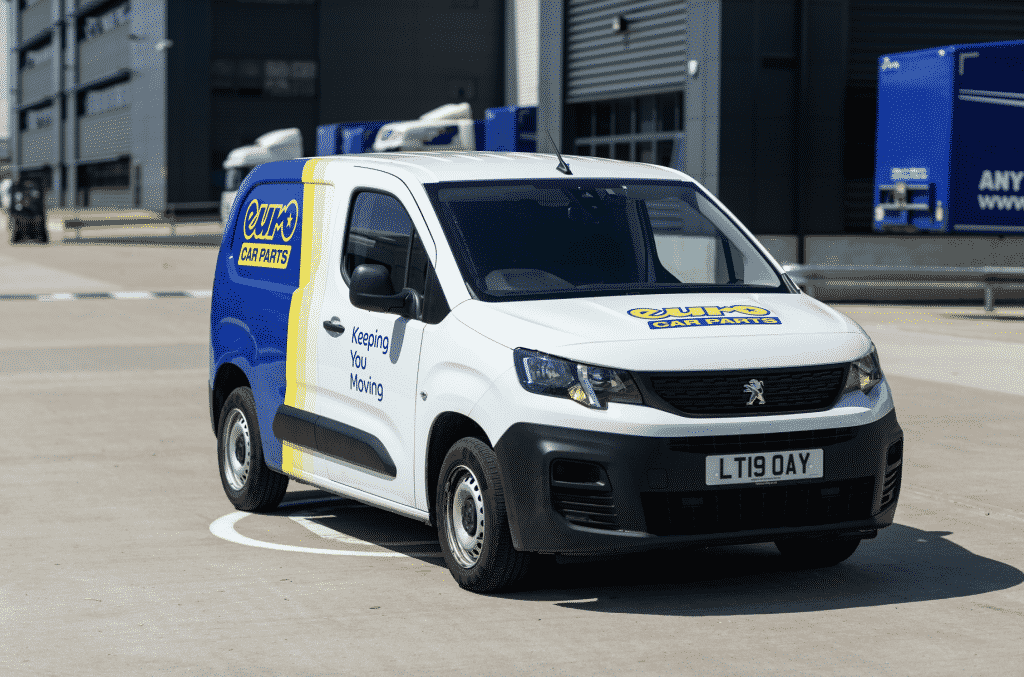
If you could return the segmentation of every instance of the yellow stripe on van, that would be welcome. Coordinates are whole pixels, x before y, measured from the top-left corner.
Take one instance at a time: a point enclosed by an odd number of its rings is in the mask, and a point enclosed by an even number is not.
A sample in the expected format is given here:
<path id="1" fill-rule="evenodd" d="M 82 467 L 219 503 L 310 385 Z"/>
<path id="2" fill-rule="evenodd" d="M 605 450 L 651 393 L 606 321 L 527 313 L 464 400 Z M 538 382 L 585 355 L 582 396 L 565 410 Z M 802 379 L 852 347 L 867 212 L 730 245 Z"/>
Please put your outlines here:
<path id="1" fill-rule="evenodd" d="M 322 159 L 309 159 L 302 170 L 303 192 L 303 210 L 301 218 L 301 249 L 298 286 L 292 295 L 288 318 L 286 364 L 286 383 L 285 404 L 306 411 L 315 411 L 315 389 L 317 378 L 317 333 L 308 331 L 310 326 L 318 326 L 323 303 L 321 284 L 318 295 L 314 283 L 314 274 L 319 269 L 327 230 L 325 215 L 330 203 L 330 186 L 322 182 L 328 164 Z M 303 476 L 303 453 L 300 448 L 285 442 L 282 447 L 282 472 L 298 476 Z"/>

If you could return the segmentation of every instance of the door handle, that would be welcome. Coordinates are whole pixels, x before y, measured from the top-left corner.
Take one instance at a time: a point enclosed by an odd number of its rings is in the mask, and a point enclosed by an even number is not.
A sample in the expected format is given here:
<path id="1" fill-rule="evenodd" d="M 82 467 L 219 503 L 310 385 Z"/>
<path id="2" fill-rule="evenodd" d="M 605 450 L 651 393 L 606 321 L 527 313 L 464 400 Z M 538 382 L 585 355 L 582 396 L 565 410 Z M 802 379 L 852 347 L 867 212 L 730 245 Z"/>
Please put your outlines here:
<path id="1" fill-rule="evenodd" d="M 345 327 L 340 324 L 340 318 L 335 317 L 328 320 L 323 321 L 323 325 L 324 329 L 331 333 L 341 334 L 345 331 Z"/>

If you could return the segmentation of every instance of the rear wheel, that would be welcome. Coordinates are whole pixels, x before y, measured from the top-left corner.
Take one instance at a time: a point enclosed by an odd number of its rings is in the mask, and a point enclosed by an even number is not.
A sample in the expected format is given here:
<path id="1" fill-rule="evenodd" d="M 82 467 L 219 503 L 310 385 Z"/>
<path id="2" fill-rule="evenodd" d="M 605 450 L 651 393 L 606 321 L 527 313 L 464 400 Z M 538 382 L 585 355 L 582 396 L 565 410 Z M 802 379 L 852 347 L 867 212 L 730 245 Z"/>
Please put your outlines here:
<path id="1" fill-rule="evenodd" d="M 274 509 L 281 501 L 287 489 L 288 477 L 272 471 L 264 461 L 261 439 L 253 395 L 249 387 L 241 387 L 234 390 L 228 397 L 222 409 L 218 433 L 218 455 L 221 480 L 226 494 L 236 508 L 248 511 L 262 511 Z"/>
<path id="2" fill-rule="evenodd" d="M 48 244 L 48 233 L 45 220 L 44 218 L 38 218 L 34 226 L 32 237 L 37 242 L 44 244 Z"/>
<path id="3" fill-rule="evenodd" d="M 13 244 L 20 243 L 25 237 L 23 219 L 17 216 L 12 216 L 8 218 L 11 232 L 10 237 L 10 242 Z"/>
<path id="4" fill-rule="evenodd" d="M 791 566 L 804 569 L 830 567 L 838 564 L 849 558 L 855 551 L 859 545 L 861 539 L 856 538 L 848 539 L 830 539 L 792 538 L 774 542 L 776 547 Z"/>
<path id="5" fill-rule="evenodd" d="M 487 444 L 475 438 L 462 438 L 451 447 L 442 465 L 438 485 L 436 510 L 439 540 L 447 566 L 461 587 L 476 592 L 494 592 L 511 587 L 522 580 L 528 572 L 532 553 L 518 552 L 513 547 L 504 500 L 503 489 L 494 452 Z"/>

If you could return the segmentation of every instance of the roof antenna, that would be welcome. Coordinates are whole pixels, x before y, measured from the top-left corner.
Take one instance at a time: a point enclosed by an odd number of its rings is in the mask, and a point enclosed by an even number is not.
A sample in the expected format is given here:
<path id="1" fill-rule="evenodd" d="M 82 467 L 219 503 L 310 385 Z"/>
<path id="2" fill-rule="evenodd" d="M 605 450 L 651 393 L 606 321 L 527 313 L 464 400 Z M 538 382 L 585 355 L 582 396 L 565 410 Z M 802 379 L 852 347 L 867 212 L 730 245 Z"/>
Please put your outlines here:
<path id="1" fill-rule="evenodd" d="M 555 153 L 558 158 L 559 162 L 556 170 L 566 175 L 573 175 L 569 167 L 565 162 L 560 153 L 556 145 L 550 132 L 546 130 L 547 135 L 548 135 Z"/>

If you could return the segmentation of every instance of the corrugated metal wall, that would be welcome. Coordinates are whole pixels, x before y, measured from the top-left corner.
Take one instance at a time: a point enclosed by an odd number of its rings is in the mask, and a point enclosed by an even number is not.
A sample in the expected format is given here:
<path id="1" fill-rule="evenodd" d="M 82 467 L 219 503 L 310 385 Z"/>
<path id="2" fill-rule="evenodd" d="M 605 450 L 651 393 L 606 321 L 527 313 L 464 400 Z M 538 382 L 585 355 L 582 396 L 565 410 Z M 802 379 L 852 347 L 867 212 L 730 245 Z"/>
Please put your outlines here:
<path id="1" fill-rule="evenodd" d="M 634 0 L 568 0 L 566 20 L 565 102 L 572 103 L 633 96 L 637 94 L 683 90 L 686 79 L 686 28 L 687 2 L 664 0 L 658 2 L 638 3 Z M 614 32 L 611 25 L 619 15 L 626 19 L 626 31 Z"/>
<path id="2" fill-rule="evenodd" d="M 866 232 L 870 229 L 873 200 L 873 175 L 877 97 L 878 58 L 883 54 L 956 44 L 1024 39 L 1024 3 L 1019 0 L 983 0 L 967 3 L 956 0 L 849 0 L 848 29 L 848 62 L 844 119 L 846 143 L 844 149 L 845 201 L 845 230 L 849 232 Z"/>
<path id="3" fill-rule="evenodd" d="M 882 54 L 920 49 L 959 43 L 1000 41 L 1024 38 L 1024 3 L 1019 0 L 983 0 L 968 3 L 948 0 L 850 0 L 848 83 L 855 85 L 877 86 L 877 58 Z"/>

